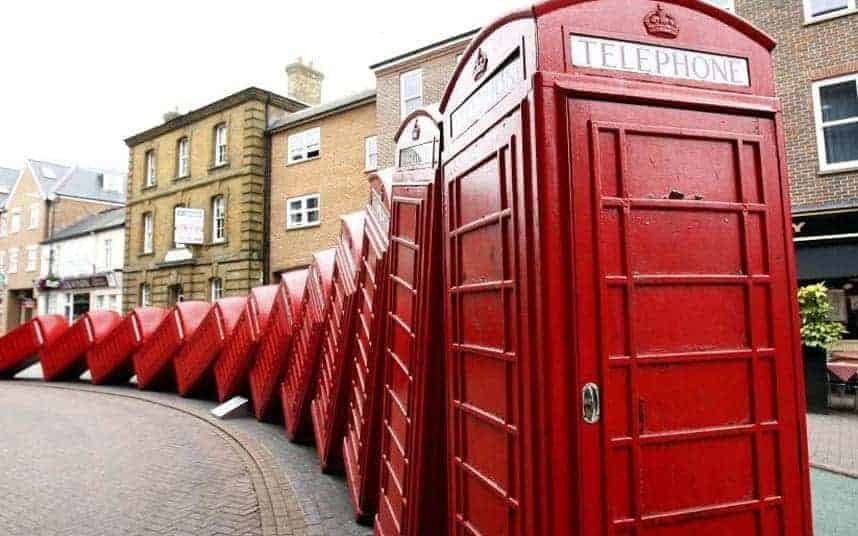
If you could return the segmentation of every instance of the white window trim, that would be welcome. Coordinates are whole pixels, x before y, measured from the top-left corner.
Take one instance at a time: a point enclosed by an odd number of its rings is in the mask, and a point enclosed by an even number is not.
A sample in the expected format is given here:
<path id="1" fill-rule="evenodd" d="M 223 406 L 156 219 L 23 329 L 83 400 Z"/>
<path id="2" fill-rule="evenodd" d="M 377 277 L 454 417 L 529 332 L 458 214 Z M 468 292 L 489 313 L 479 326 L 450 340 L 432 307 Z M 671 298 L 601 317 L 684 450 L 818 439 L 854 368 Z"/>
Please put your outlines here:
<path id="1" fill-rule="evenodd" d="M 858 160 L 829 164 L 826 159 L 826 148 L 823 127 L 834 126 L 854 123 L 858 122 L 858 117 L 851 118 L 834 121 L 823 124 L 820 88 L 848 81 L 856 81 L 856 91 L 858 91 L 858 73 L 857 73 L 834 78 L 817 81 L 812 84 L 812 92 L 816 131 L 818 155 L 820 172 L 824 173 L 846 171 L 858 168 Z"/>
<path id="2" fill-rule="evenodd" d="M 151 149 L 145 152 L 145 187 L 151 187 L 156 185 L 157 181 L 157 172 L 156 157 L 154 149 Z"/>
<path id="3" fill-rule="evenodd" d="M 215 302 L 223 297 L 223 280 L 220 278 L 213 278 L 210 282 L 210 301 Z"/>
<path id="4" fill-rule="evenodd" d="M 722 7 L 718 2 L 718 0 L 703 0 L 705 2 L 725 10 L 731 13 L 736 14 L 735 0 L 724 0 L 727 5 Z"/>
<path id="5" fill-rule="evenodd" d="M 287 136 L 286 157 L 286 166 L 314 160 L 321 158 L 322 151 L 321 128 L 315 127 L 291 134 Z M 314 156 L 309 156 L 311 146 L 307 142 L 307 138 L 311 133 L 315 133 L 318 140 L 318 154 Z M 293 142 L 296 146 L 300 144 L 301 154 L 298 158 L 292 159 L 293 146 Z"/>
<path id="6" fill-rule="evenodd" d="M 154 250 L 154 216 L 152 212 L 144 213 L 143 220 L 143 233 L 142 254 L 152 254 Z"/>
<path id="7" fill-rule="evenodd" d="M 190 176 L 190 139 L 186 136 L 179 139 L 177 146 L 177 178 L 185 178 Z"/>
<path id="8" fill-rule="evenodd" d="M 321 195 L 317 193 L 297 197 L 293 197 L 286 200 L 286 230 L 295 230 L 321 226 Z M 291 222 L 291 216 L 293 212 L 290 205 L 296 201 L 302 202 L 302 208 L 298 210 L 304 215 L 300 224 L 295 224 Z M 314 210 L 318 212 L 318 216 L 317 221 L 310 223 L 306 216 L 310 210 Z M 314 209 L 306 209 L 306 201 L 313 198 L 317 198 L 317 207 Z"/>
<path id="9" fill-rule="evenodd" d="M 224 122 L 215 127 L 214 160 L 214 166 L 220 166 L 228 164 L 228 127 Z M 223 146 L 223 151 L 219 150 Z"/>
<path id="10" fill-rule="evenodd" d="M 400 77 L 400 109 L 401 117 L 404 118 L 408 115 L 405 105 L 406 98 L 410 100 L 419 96 L 421 100 L 421 107 L 423 103 L 424 94 L 423 89 L 423 69 L 416 69 L 403 73 Z M 405 85 L 404 81 L 407 77 L 416 74 L 420 74 L 419 94 L 416 94 L 407 96 L 405 93 Z"/>
<path id="11" fill-rule="evenodd" d="M 18 248 L 11 248 L 8 253 L 8 274 L 14 274 L 18 272 L 19 252 Z"/>
<path id="12" fill-rule="evenodd" d="M 847 6 L 846 8 L 829 13 L 817 16 L 811 15 L 812 11 L 811 0 L 802 0 L 803 7 L 804 21 L 805 24 L 811 24 L 852 14 L 858 12 L 858 5 L 856 5 L 856 0 L 847 0 Z"/>
<path id="13" fill-rule="evenodd" d="M 218 195 L 212 199 L 212 243 L 223 243 L 227 241 L 226 226 L 226 220 L 227 216 L 226 205 L 226 201 L 224 195 Z M 220 236 L 218 236 L 219 224 L 218 219 L 222 220 L 222 225 L 220 229 Z M 218 209 L 218 202 L 220 202 L 220 212 Z"/>
<path id="14" fill-rule="evenodd" d="M 32 203 L 29 208 L 29 224 L 28 228 L 31 230 L 40 228 L 39 227 L 40 211 L 40 207 L 38 203 Z"/>
<path id="15" fill-rule="evenodd" d="M 8 220 L 7 215 L 8 214 L 4 213 L 0 215 L 0 237 L 4 237 L 8 235 Z"/>
<path id="16" fill-rule="evenodd" d="M 25 272 L 35 272 L 38 268 L 38 246 L 27 246 L 26 251 L 26 257 Z"/>
<path id="17" fill-rule="evenodd" d="M 142 283 L 140 286 L 140 307 L 146 307 L 151 305 L 151 289 L 148 283 Z"/>
<path id="18" fill-rule="evenodd" d="M 378 169 L 378 139 L 376 135 L 371 136 L 367 136 L 364 141 L 365 171 L 374 171 Z M 370 155 L 374 153 L 370 153 L 369 146 L 371 141 L 374 143 L 375 147 L 374 157 L 375 159 L 374 166 L 370 161 Z"/>
<path id="19" fill-rule="evenodd" d="M 9 234 L 16 234 L 21 232 L 21 220 L 22 216 L 20 208 L 16 208 L 11 211 L 9 221 L 10 222 L 9 229 Z M 17 222 L 17 225 L 14 224 Z"/>
<path id="20" fill-rule="evenodd" d="M 5 273 L 6 269 L 6 252 L 4 251 L 0 251 L 0 273 Z"/>

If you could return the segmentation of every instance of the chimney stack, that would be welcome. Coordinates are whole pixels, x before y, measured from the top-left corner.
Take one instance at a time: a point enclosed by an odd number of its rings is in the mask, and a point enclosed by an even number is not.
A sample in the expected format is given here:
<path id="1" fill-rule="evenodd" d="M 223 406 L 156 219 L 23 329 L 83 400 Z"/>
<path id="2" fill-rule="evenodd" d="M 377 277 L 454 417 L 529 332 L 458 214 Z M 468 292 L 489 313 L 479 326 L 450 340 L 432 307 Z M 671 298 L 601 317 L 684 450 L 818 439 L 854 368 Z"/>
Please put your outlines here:
<path id="1" fill-rule="evenodd" d="M 162 117 L 165 123 L 170 121 L 180 116 L 181 115 L 178 111 L 178 109 L 174 109 L 176 110 L 165 112 Z"/>
<path id="2" fill-rule="evenodd" d="M 312 106 L 317 105 L 321 103 L 321 93 L 324 76 L 321 72 L 313 68 L 313 62 L 305 64 L 300 56 L 296 61 L 286 66 L 286 70 L 288 82 L 288 87 L 287 96 L 291 98 Z"/>

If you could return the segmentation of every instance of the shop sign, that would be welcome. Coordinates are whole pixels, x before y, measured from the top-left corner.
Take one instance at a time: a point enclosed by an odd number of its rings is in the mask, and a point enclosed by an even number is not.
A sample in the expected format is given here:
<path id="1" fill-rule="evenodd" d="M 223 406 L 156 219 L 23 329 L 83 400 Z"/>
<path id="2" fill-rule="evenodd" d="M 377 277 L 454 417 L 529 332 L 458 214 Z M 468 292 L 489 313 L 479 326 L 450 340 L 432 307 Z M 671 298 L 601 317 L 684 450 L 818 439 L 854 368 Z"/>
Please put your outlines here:
<path id="1" fill-rule="evenodd" d="M 205 212 L 203 209 L 195 209 L 180 207 L 175 209 L 175 219 L 174 242 L 177 244 L 204 244 L 204 234 Z"/>

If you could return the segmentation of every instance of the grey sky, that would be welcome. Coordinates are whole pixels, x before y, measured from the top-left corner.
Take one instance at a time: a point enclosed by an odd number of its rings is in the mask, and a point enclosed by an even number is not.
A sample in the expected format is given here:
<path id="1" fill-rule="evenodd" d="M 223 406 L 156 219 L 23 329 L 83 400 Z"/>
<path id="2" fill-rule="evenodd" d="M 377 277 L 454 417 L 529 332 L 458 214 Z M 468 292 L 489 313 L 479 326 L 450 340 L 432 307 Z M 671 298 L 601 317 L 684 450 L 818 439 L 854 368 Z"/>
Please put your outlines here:
<path id="1" fill-rule="evenodd" d="M 379 60 L 482 25 L 513 8 L 531 3 L 518 0 L 463 1 L 459 0 L 346 2 L 327 0 L 300 2 L 150 0 L 146 2 L 102 1 L 53 2 L 34 0 L 2 3 L 0 18 L 4 23 L 0 35 L 0 166 L 20 167 L 26 157 L 124 170 L 128 167 L 124 138 L 159 123 L 162 113 L 177 107 L 181 113 L 251 85 L 286 93 L 285 65 L 299 56 L 313 61 L 326 75 L 323 99 L 328 100 L 375 85 L 369 65 Z"/>

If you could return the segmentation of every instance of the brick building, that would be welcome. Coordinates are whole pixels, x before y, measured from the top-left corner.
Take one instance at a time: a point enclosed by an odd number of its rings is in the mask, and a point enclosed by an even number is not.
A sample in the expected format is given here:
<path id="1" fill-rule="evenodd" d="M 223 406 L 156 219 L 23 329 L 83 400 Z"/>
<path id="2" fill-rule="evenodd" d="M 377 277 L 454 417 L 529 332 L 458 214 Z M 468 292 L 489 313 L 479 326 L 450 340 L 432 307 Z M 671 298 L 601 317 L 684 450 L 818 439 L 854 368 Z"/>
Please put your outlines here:
<path id="1" fill-rule="evenodd" d="M 164 123 L 128 138 L 129 160 L 127 232 L 124 273 L 124 310 L 144 304 L 171 305 L 182 299 L 204 300 L 232 294 L 243 295 L 262 281 L 264 253 L 265 183 L 266 156 L 265 129 L 272 118 L 306 108 L 310 103 L 251 87 L 179 116 L 166 118 Z M 294 69 L 291 76 L 315 76 L 313 69 Z M 294 82 L 293 86 L 300 87 L 307 84 Z"/>
<path id="2" fill-rule="evenodd" d="M 333 246 L 341 228 L 339 216 L 363 208 L 368 198 L 366 173 L 378 167 L 378 147 L 376 133 L 376 90 L 367 90 L 286 116 L 275 121 L 268 130 L 269 138 L 271 190 L 269 232 L 265 235 L 270 238 L 269 273 L 274 275 L 309 264 L 312 253 Z"/>
<path id="3" fill-rule="evenodd" d="M 415 109 L 439 102 L 445 87 L 452 75 L 460 56 L 478 30 L 473 30 L 379 62 L 370 66 L 376 77 L 379 165 L 381 169 L 393 166 L 394 148 L 393 138 L 402 121 L 406 115 Z"/>
<path id="4" fill-rule="evenodd" d="M 0 331 L 6 331 L 31 318 L 36 312 L 37 291 L 33 288 L 40 276 L 41 264 L 41 243 L 52 237 L 55 232 L 79 220 L 110 208 L 121 207 L 125 201 L 125 176 L 117 172 L 31 160 L 27 160 L 8 193 L 0 215 L 0 273 L 5 274 L 5 286 L 2 290 L 0 310 Z"/>

